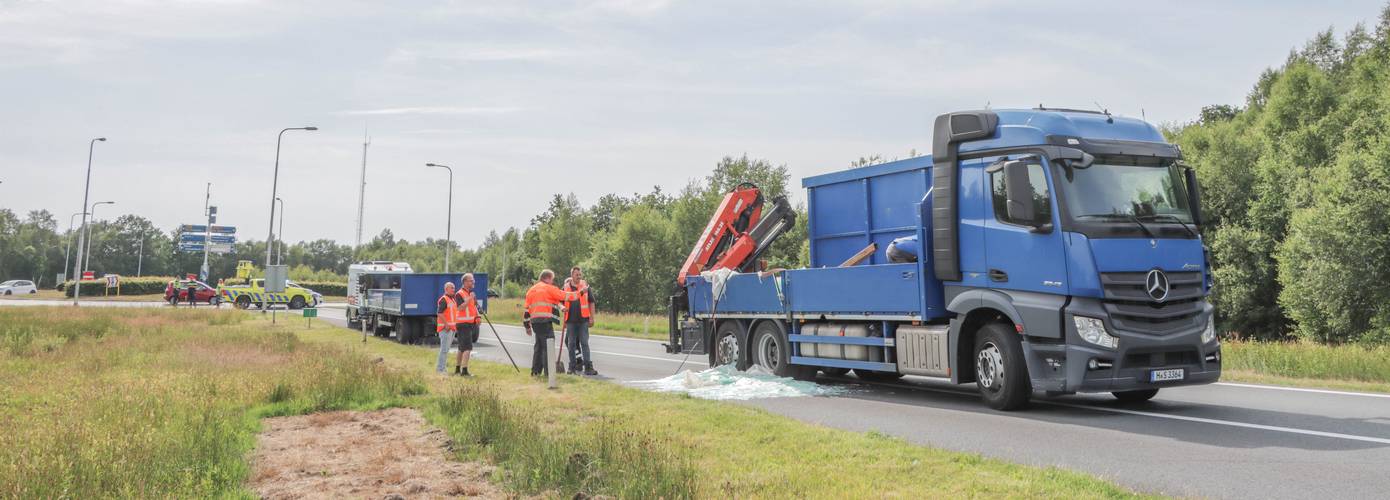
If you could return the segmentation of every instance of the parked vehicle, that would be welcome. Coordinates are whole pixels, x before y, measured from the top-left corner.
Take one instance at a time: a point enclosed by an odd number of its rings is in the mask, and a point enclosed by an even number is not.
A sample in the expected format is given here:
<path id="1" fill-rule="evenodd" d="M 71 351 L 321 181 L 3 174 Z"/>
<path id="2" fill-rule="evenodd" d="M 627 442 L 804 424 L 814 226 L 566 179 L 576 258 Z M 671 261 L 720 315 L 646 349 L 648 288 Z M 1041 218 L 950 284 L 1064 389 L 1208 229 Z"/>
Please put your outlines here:
<path id="1" fill-rule="evenodd" d="M 19 294 L 37 294 L 37 287 L 33 282 L 28 280 L 8 280 L 10 281 L 0 282 L 0 295 L 9 296 Z"/>
<path id="2" fill-rule="evenodd" d="M 264 279 L 251 279 L 249 284 L 243 285 L 222 286 L 217 289 L 221 301 L 234 304 L 237 308 L 246 309 L 252 307 L 260 307 L 264 303 L 268 305 L 286 305 L 290 309 L 301 309 L 311 304 L 316 304 L 316 299 L 310 291 L 300 287 L 287 286 L 283 293 L 274 293 L 266 292 L 264 288 Z"/>
<path id="3" fill-rule="evenodd" d="M 367 315 L 362 307 L 365 302 L 366 290 L 373 288 L 389 289 L 394 288 L 399 288 L 400 284 L 398 279 L 393 276 L 412 273 L 412 269 L 409 263 L 388 261 L 365 261 L 352 264 L 348 267 L 346 292 L 347 296 L 346 317 L 349 327 L 356 329 L 361 327 L 361 323 Z M 372 273 L 374 277 L 369 281 L 362 276 L 367 273 Z"/>
<path id="4" fill-rule="evenodd" d="M 204 302 L 215 305 L 220 302 L 220 296 L 217 290 L 203 282 L 196 280 L 178 280 L 174 281 L 170 281 L 165 290 L 165 300 L 172 304 L 176 304 L 188 301 L 188 290 L 190 282 L 196 287 L 194 295 L 194 300 L 198 302 Z"/>
<path id="5" fill-rule="evenodd" d="M 373 287 L 365 290 L 362 306 L 364 327 L 378 337 L 390 337 L 393 333 L 398 342 L 405 344 L 414 344 L 422 340 L 433 339 L 436 316 L 436 301 L 441 297 L 445 283 L 451 282 L 458 286 L 462 280 L 462 274 L 425 273 L 414 273 L 404 274 L 396 272 L 372 273 L 362 274 L 361 280 Z M 488 275 L 484 273 L 473 273 L 476 291 L 487 290 Z M 478 307 L 480 312 L 486 313 L 488 298 L 496 295 L 490 292 L 478 294 Z"/>
<path id="6" fill-rule="evenodd" d="M 323 297 L 321 293 L 300 285 L 293 281 L 287 279 L 287 286 L 303 289 L 309 293 L 311 297 L 311 302 L 307 305 L 310 307 L 316 307 L 322 303 L 323 303 Z"/>
<path id="7" fill-rule="evenodd" d="M 682 269 L 680 292 L 671 298 L 669 351 L 708 354 L 710 365 L 760 366 L 779 375 L 810 379 L 819 371 L 840 376 L 851 370 L 862 380 L 886 380 L 908 375 L 948 378 L 954 383 L 974 383 L 986 404 L 1005 411 L 1026 406 L 1035 390 L 1051 395 L 1106 391 L 1125 402 L 1145 401 L 1165 387 L 1216 382 L 1221 374 L 1221 347 L 1213 329 L 1209 267 L 1200 232 L 1199 189 L 1194 172 L 1180 163 L 1181 154 L 1154 125 L 1097 112 L 1040 109 L 954 112 L 936 118 L 932 155 L 805 178 L 811 268 L 760 274 L 753 260 L 775 234 L 759 215 L 762 199 L 740 191 L 728 195 L 758 202 L 723 205 Z M 719 275 L 699 272 L 722 269 L 745 272 Z M 747 258 L 726 259 L 736 249 Z"/>

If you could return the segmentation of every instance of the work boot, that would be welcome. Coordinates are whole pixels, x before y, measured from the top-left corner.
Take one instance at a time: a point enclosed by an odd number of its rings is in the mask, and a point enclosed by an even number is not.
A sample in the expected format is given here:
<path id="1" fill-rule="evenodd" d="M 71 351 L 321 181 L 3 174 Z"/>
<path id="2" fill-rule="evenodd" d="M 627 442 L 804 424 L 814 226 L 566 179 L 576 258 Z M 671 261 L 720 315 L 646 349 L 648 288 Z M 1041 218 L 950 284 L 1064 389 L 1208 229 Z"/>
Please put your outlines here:
<path id="1" fill-rule="evenodd" d="M 459 366 L 456 366 L 456 368 L 454 372 L 455 375 L 462 375 L 463 373 L 463 368 Z"/>
<path id="2" fill-rule="evenodd" d="M 584 375 L 591 376 L 595 376 L 599 374 L 594 368 L 591 362 L 585 362 Z"/>
<path id="3" fill-rule="evenodd" d="M 466 367 L 461 367 L 461 371 L 458 375 L 465 377 L 472 377 L 468 369 L 468 367 L 464 366 Z"/>

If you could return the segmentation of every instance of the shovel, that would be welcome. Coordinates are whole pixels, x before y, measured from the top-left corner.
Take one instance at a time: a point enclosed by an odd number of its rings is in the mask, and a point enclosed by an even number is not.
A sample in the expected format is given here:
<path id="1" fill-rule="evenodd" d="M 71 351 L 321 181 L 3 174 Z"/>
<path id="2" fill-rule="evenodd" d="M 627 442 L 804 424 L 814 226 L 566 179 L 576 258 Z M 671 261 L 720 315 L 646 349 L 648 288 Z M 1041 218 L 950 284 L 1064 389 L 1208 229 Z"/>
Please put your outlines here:
<path id="1" fill-rule="evenodd" d="M 562 356 L 566 349 L 564 347 L 564 338 L 567 333 L 567 323 L 562 326 L 562 332 L 558 339 L 557 352 L 557 357 L 555 367 L 555 373 L 559 374 L 565 372 L 565 366 L 562 360 Z"/>

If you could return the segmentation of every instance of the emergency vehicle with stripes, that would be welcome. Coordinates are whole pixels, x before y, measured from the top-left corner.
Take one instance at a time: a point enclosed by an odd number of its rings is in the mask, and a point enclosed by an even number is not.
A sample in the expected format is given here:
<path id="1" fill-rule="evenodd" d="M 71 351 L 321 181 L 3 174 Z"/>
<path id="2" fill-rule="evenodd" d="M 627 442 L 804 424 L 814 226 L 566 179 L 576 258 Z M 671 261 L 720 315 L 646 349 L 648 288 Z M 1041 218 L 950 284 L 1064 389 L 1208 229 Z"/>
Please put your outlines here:
<path id="1" fill-rule="evenodd" d="M 315 305 L 316 301 L 311 291 L 300 287 L 292 286 L 287 286 L 283 293 L 272 293 L 264 291 L 264 279 L 253 279 L 249 285 L 222 286 L 218 288 L 218 293 L 224 303 L 230 303 L 241 309 L 252 307 L 259 307 L 263 301 L 271 305 L 283 304 L 292 309 L 300 309 L 306 306 Z"/>

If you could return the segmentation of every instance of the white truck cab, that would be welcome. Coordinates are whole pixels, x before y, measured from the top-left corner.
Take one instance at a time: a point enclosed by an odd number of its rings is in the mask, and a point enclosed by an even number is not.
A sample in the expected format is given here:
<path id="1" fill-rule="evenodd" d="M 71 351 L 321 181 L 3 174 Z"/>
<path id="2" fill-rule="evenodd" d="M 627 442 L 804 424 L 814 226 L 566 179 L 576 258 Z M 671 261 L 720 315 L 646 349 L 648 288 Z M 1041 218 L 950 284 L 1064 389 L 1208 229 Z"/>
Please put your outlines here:
<path id="1" fill-rule="evenodd" d="M 361 320 L 360 305 L 363 304 L 366 290 L 370 288 L 370 284 L 362 282 L 361 278 L 364 273 L 397 273 L 404 274 L 413 273 L 410 264 L 405 262 L 383 261 L 365 261 L 352 264 L 348 267 L 347 279 L 347 301 L 346 316 L 350 327 L 359 329 Z"/>

